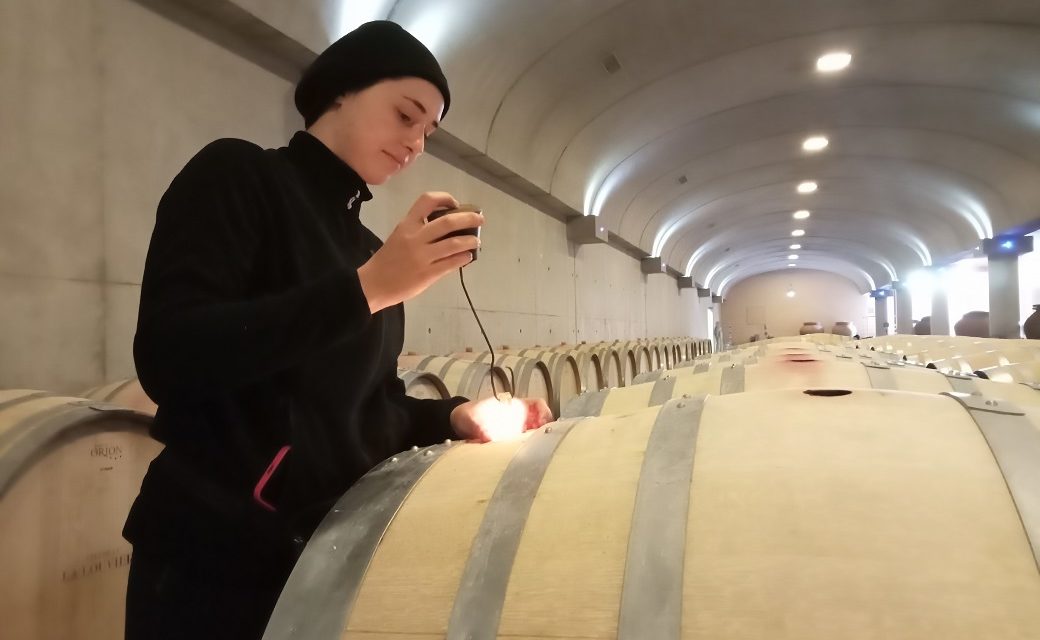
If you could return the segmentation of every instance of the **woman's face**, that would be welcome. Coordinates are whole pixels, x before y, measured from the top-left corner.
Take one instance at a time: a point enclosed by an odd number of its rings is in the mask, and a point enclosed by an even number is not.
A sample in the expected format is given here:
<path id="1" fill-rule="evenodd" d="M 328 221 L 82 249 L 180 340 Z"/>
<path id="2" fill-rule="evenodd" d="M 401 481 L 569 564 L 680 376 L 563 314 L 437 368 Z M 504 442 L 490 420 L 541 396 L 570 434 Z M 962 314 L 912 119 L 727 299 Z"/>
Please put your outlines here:
<path id="1" fill-rule="evenodd" d="M 383 81 L 354 94 L 344 95 L 314 126 L 319 126 L 327 119 L 331 140 L 324 140 L 336 154 L 357 172 L 368 185 L 380 185 L 412 163 L 424 150 L 426 138 L 436 130 L 444 106 L 442 94 L 433 84 L 423 79 L 410 77 Z"/>

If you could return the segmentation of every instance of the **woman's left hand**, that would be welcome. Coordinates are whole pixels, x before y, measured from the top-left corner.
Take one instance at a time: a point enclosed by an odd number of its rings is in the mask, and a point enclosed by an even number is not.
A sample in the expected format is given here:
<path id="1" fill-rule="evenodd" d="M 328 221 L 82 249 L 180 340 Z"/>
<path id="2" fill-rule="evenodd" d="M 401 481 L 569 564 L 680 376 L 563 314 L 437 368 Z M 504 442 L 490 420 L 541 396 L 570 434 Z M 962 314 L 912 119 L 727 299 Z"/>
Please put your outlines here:
<path id="1" fill-rule="evenodd" d="M 451 415 L 451 425 L 456 435 L 462 439 L 484 442 L 500 440 L 518 436 L 527 430 L 536 429 L 554 420 L 554 416 L 544 399 L 536 398 L 499 400 L 494 397 L 478 401 L 470 401 L 455 408 Z"/>

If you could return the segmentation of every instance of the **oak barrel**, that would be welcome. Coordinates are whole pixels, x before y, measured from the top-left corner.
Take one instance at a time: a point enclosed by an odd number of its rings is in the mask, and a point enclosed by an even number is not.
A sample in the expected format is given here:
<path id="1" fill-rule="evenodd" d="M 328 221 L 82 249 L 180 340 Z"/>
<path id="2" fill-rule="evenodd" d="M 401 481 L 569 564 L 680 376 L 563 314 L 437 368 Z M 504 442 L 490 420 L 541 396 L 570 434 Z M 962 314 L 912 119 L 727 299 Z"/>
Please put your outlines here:
<path id="1" fill-rule="evenodd" d="M 506 354 L 495 354 L 496 366 L 502 368 L 509 376 L 510 382 L 514 395 L 519 398 L 541 398 L 552 408 L 554 392 L 550 373 L 547 366 L 542 362 L 538 360 Z M 456 358 L 484 363 L 491 363 L 491 354 L 485 351 L 481 352 L 467 351 L 453 354 Z"/>
<path id="2" fill-rule="evenodd" d="M 603 387 L 612 387 L 625 386 L 625 368 L 622 361 L 620 351 L 605 343 L 583 344 L 563 346 L 553 349 L 569 353 L 585 353 L 594 356 L 602 376 Z"/>
<path id="3" fill-rule="evenodd" d="M 443 380 L 433 373 L 426 371 L 414 371 L 403 369 L 398 369 L 398 376 L 405 385 L 405 392 L 408 396 L 419 399 L 448 399 L 452 397 Z"/>
<path id="4" fill-rule="evenodd" d="M 132 547 L 121 536 L 121 528 L 150 462 L 162 447 L 147 436 L 150 416 L 100 402 L 28 390 L 9 390 L 0 393 L 0 637 L 21 640 L 44 640 L 74 638 L 78 640 L 109 640 L 123 636 L 125 592 Z"/>
<path id="5" fill-rule="evenodd" d="M 545 364 L 549 371 L 554 395 L 552 406 L 555 415 L 559 415 L 559 409 L 572 399 L 584 391 L 588 382 L 582 376 L 581 368 L 573 355 L 567 353 L 545 350 L 539 347 L 529 349 L 511 350 L 506 352 L 511 354 L 540 361 Z M 589 373 L 593 387 L 599 389 L 598 384 L 593 373 Z"/>
<path id="6" fill-rule="evenodd" d="M 88 390 L 82 393 L 83 398 L 98 400 L 145 413 L 154 416 L 158 408 L 156 404 L 143 389 L 138 378 L 127 378 Z"/>
<path id="7" fill-rule="evenodd" d="M 512 392 L 508 374 L 500 367 L 491 368 L 486 364 L 444 356 L 410 355 L 401 355 L 398 360 L 398 368 L 416 371 L 428 371 L 435 374 L 441 379 L 452 396 L 460 396 L 475 400 L 493 397 L 492 376 L 494 376 L 494 387 L 499 394 Z"/>
<path id="8" fill-rule="evenodd" d="M 601 358 L 599 353 L 588 350 L 578 350 L 571 346 L 561 345 L 550 350 L 571 356 L 577 362 L 580 371 L 583 388 L 587 390 L 594 389 L 598 390 L 610 386 L 611 378 L 617 380 L 616 371 L 612 377 L 607 375 L 610 364 Z"/>
<path id="9" fill-rule="evenodd" d="M 634 414 L 561 421 L 512 441 L 485 444 L 449 444 L 400 455 L 378 467 L 345 494 L 310 541 L 280 597 L 264 638 L 270 640 L 522 638 L 656 640 L 810 640 L 1040 638 L 1040 513 L 1040 416 L 1019 411 L 988 413 L 968 398 L 899 392 L 786 391 L 688 398 Z"/>

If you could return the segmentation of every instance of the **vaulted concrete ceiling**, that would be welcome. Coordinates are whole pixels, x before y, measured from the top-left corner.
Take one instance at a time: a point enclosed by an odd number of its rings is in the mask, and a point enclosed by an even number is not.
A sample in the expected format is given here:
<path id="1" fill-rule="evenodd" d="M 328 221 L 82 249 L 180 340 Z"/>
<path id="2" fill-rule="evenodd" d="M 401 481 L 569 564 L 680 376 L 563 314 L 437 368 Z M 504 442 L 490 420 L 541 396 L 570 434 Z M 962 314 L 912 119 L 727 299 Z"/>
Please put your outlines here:
<path id="1" fill-rule="evenodd" d="M 434 50 L 452 82 L 453 106 L 444 128 L 459 141 L 572 210 L 595 216 L 633 249 L 658 258 L 717 293 L 754 274 L 787 268 L 791 243 L 801 244 L 796 265 L 841 273 L 866 291 L 903 278 L 920 267 L 951 260 L 1000 232 L 1040 228 L 1040 0 L 298 0 L 232 0 L 316 51 L 363 21 L 385 17 L 402 24 Z M 817 57 L 837 50 L 852 54 L 851 66 L 827 75 L 816 70 Z M 830 146 L 816 153 L 804 151 L 803 140 L 826 135 Z M 803 181 L 815 181 L 819 189 L 804 195 L 795 189 Z M 794 221 L 792 213 L 810 210 L 809 220 Z"/>
<path id="2" fill-rule="evenodd" d="M 802 244 L 797 265 L 842 273 L 866 291 L 973 248 L 979 240 L 1040 218 L 1040 3 L 1036 0 L 573 0 L 400 0 L 380 3 L 373 17 L 391 17 L 424 40 L 442 58 L 453 87 L 453 108 L 444 125 L 449 132 L 577 210 L 599 217 L 609 230 L 718 292 L 753 274 L 787 268 L 790 243 Z M 848 69 L 826 75 L 815 70 L 818 56 L 843 50 L 854 56 Z M 827 136 L 830 146 L 816 154 L 803 151 L 802 142 L 811 135 Z M 819 184 L 814 194 L 798 194 L 795 186 L 809 179 Z M 809 220 L 793 221 L 793 211 L 810 209 Z M 806 230 L 802 239 L 789 236 L 796 227 Z"/>

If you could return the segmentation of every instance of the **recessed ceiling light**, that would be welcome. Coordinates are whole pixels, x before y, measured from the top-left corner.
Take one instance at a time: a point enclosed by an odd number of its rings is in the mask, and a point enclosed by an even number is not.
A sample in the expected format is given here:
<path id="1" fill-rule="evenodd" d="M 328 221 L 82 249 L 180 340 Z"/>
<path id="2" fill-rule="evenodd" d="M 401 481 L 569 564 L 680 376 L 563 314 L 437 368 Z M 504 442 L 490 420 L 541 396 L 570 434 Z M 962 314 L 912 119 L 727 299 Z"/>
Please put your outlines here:
<path id="1" fill-rule="evenodd" d="M 797 190 L 799 193 L 806 194 L 815 192 L 818 188 L 817 183 L 812 181 L 806 181 L 798 184 Z"/>
<path id="2" fill-rule="evenodd" d="M 799 220 L 803 220 L 809 218 L 811 214 L 809 210 L 800 210 L 793 213 L 793 218 Z"/>
<path id="3" fill-rule="evenodd" d="M 799 255 L 797 254 L 791 254 L 787 256 L 788 261 L 789 260 L 795 260 L 799 259 Z"/>
<path id="4" fill-rule="evenodd" d="M 839 71 L 848 67 L 851 63 L 852 57 L 848 52 L 838 51 L 840 52 L 830 52 L 818 58 L 816 65 L 818 71 L 827 73 Z"/>
<path id="5" fill-rule="evenodd" d="M 791 250 L 798 250 L 802 248 L 802 244 L 793 244 L 789 246 L 790 251 Z"/>
<path id="6" fill-rule="evenodd" d="M 786 292 L 786 296 L 789 298 L 792 298 L 796 296 L 796 292 L 792 289 L 791 289 Z"/>
<path id="7" fill-rule="evenodd" d="M 791 267 L 796 267 L 797 265 L 793 263 L 790 263 L 786 266 Z"/>
<path id="8" fill-rule="evenodd" d="M 620 63 L 616 56 L 612 53 L 611 53 L 602 60 L 603 68 L 610 74 L 616 73 L 621 67 Z"/>
<path id="9" fill-rule="evenodd" d="M 829 145 L 829 139 L 823 136 L 814 136 L 806 139 L 803 143 L 803 149 L 811 152 L 823 150 Z"/>
<path id="10" fill-rule="evenodd" d="M 795 230 L 791 232 L 791 237 L 800 237 L 805 235 L 805 231 L 800 229 Z"/>

